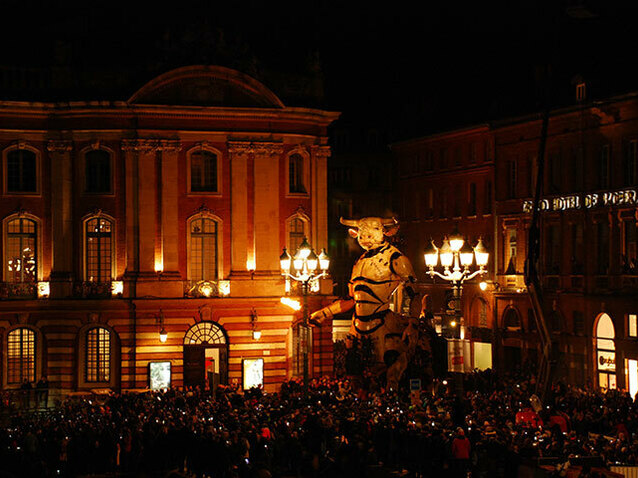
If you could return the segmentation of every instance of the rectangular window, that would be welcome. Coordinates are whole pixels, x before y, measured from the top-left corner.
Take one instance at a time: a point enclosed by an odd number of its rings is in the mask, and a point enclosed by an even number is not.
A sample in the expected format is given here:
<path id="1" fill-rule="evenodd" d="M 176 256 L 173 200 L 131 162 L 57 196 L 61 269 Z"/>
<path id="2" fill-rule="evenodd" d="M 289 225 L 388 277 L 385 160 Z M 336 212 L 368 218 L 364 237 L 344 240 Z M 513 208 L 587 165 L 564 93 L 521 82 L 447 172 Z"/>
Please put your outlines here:
<path id="1" fill-rule="evenodd" d="M 448 197 L 447 192 L 445 189 L 440 191 L 440 213 L 439 217 L 446 218 L 447 218 L 449 213 L 448 208 Z"/>
<path id="2" fill-rule="evenodd" d="M 292 154 L 289 158 L 289 193 L 307 193 L 304 178 L 304 158 L 299 154 Z"/>
<path id="3" fill-rule="evenodd" d="M 606 144 L 601 147 L 600 153 L 598 173 L 599 173 L 599 183 L 598 185 L 600 189 L 605 189 L 609 187 L 609 177 L 610 155 L 610 145 Z"/>
<path id="4" fill-rule="evenodd" d="M 37 262 L 36 245 L 37 241 L 36 224 L 33 220 L 19 218 L 7 222 L 5 264 L 7 282 L 35 282 L 37 278 Z"/>
<path id="5" fill-rule="evenodd" d="M 628 314 L 628 336 L 631 337 L 638 337 L 638 316 L 635 314 Z"/>
<path id="6" fill-rule="evenodd" d="M 488 215 L 492 213 L 492 185 L 491 181 L 486 181 L 485 186 L 485 192 L 484 215 Z"/>
<path id="7" fill-rule="evenodd" d="M 547 228 L 545 248 L 546 266 L 546 274 L 555 275 L 560 273 L 560 254 L 562 245 L 560 239 L 560 225 L 549 225 Z"/>
<path id="8" fill-rule="evenodd" d="M 203 150 L 194 152 L 190 154 L 191 169 L 191 192 L 217 192 L 218 188 L 217 167 L 217 155 L 209 151 Z"/>
<path id="9" fill-rule="evenodd" d="M 433 153 L 431 150 L 427 150 L 425 154 L 425 171 L 432 171 L 434 168 L 433 162 L 434 164 L 433 157 Z"/>
<path id="10" fill-rule="evenodd" d="M 85 244 L 86 264 L 86 280 L 90 282 L 96 282 L 100 283 L 109 282 L 112 277 L 112 241 L 111 222 L 105 219 L 93 218 L 86 222 Z"/>
<path id="11" fill-rule="evenodd" d="M 584 146 L 579 146 L 573 150 L 572 162 L 573 166 L 570 174 L 566 176 L 566 180 L 567 179 L 571 178 L 572 191 L 582 191 L 584 186 L 583 183 L 585 163 L 584 158 Z"/>
<path id="12" fill-rule="evenodd" d="M 86 373 L 85 378 L 87 382 L 108 382 L 110 378 L 111 345 L 110 338 L 110 332 L 106 329 L 102 327 L 96 327 L 89 330 L 86 337 Z"/>
<path id="13" fill-rule="evenodd" d="M 517 164 L 515 160 L 511 160 L 507 162 L 507 199 L 512 199 L 517 197 L 517 191 L 518 175 Z"/>
<path id="14" fill-rule="evenodd" d="M 304 221 L 298 217 L 292 219 L 289 223 L 289 232 L 288 243 L 287 245 L 289 254 L 294 255 L 303 241 L 305 234 Z"/>
<path id="15" fill-rule="evenodd" d="M 454 165 L 458 167 L 459 166 L 461 166 L 462 160 L 462 151 L 461 146 L 457 146 L 455 149 L 454 154 Z"/>
<path id="16" fill-rule="evenodd" d="M 536 190 L 536 183 L 538 171 L 537 157 L 536 154 L 530 154 L 528 157 L 528 162 L 530 174 L 529 175 L 529 184 L 528 182 L 529 190 L 529 196 L 534 197 Z"/>
<path id="17" fill-rule="evenodd" d="M 571 244 L 572 248 L 571 269 L 572 274 L 579 275 L 584 274 L 584 243 L 583 228 L 582 224 L 571 224 Z"/>
<path id="18" fill-rule="evenodd" d="M 454 195 L 453 199 L 454 203 L 454 209 L 453 211 L 454 217 L 461 217 L 461 205 L 463 200 L 462 189 L 462 188 L 458 185 L 454 187 Z"/>
<path id="19" fill-rule="evenodd" d="M 447 168 L 447 150 L 446 148 L 442 148 L 439 152 L 439 170 L 443 170 Z"/>
<path id="20" fill-rule="evenodd" d="M 507 264 L 505 274 L 508 275 L 512 275 L 516 274 L 517 250 L 517 230 L 514 228 L 509 228 L 506 232 L 506 238 L 507 242 L 505 250 L 505 264 Z"/>
<path id="21" fill-rule="evenodd" d="M 623 221 L 623 242 L 622 261 L 623 273 L 628 274 L 638 274 L 637 247 L 637 228 L 635 218 L 628 221 Z"/>
<path id="22" fill-rule="evenodd" d="M 427 217 L 431 218 L 433 216 L 434 206 L 434 193 L 433 188 L 428 188 L 427 193 L 427 205 L 426 209 L 427 213 Z"/>
<path id="23" fill-rule="evenodd" d="M 561 192 L 562 170 L 562 160 L 560 151 L 550 153 L 549 160 L 549 172 L 550 186 L 549 190 L 554 193 Z"/>
<path id="24" fill-rule="evenodd" d="M 25 379 L 31 382 L 35 381 L 35 359 L 36 355 L 35 340 L 35 333 L 31 330 L 27 328 L 20 328 L 12 331 L 7 335 L 7 382 L 11 384 L 16 384 L 20 383 Z"/>
<path id="25" fill-rule="evenodd" d="M 474 183 L 470 183 L 469 185 L 468 196 L 468 216 L 476 216 L 476 184 Z"/>
<path id="26" fill-rule="evenodd" d="M 190 261 L 190 277 L 192 281 L 211 280 L 217 279 L 217 222 L 211 219 L 204 218 L 191 221 L 190 242 L 191 240 Z"/>
<path id="27" fill-rule="evenodd" d="M 86 153 L 85 158 L 85 192 L 90 193 L 111 193 L 111 158 L 109 152 L 102 150 L 95 150 Z"/>
<path id="28" fill-rule="evenodd" d="M 476 143 L 471 143 L 470 146 L 470 151 L 469 160 L 470 164 L 474 164 L 477 162 L 478 152 L 478 144 Z"/>
<path id="29" fill-rule="evenodd" d="M 7 177 L 7 192 L 12 193 L 37 193 L 37 161 L 36 154 L 30 150 L 22 149 L 15 149 L 7 153 L 7 167 L 6 171 Z"/>
<path id="30" fill-rule="evenodd" d="M 608 273 L 609 263 L 609 227 L 607 222 L 600 222 L 596 224 L 596 273 L 599 275 L 605 275 Z"/>

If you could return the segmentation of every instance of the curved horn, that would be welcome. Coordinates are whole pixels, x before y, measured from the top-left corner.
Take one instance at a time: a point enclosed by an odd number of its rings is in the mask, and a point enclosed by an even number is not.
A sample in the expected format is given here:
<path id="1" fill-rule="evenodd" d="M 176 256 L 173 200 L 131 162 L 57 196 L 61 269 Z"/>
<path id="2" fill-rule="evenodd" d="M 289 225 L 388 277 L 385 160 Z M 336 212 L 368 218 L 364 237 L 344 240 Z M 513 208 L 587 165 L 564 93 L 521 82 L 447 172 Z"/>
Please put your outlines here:
<path id="1" fill-rule="evenodd" d="M 345 219 L 342 217 L 340 217 L 340 223 L 344 225 L 349 227 L 353 227 L 358 228 L 359 221 L 357 220 L 349 219 Z"/>
<path id="2" fill-rule="evenodd" d="M 381 219 L 381 224 L 385 227 L 390 227 L 398 225 L 398 221 L 393 217 L 394 218 L 385 219 Z"/>

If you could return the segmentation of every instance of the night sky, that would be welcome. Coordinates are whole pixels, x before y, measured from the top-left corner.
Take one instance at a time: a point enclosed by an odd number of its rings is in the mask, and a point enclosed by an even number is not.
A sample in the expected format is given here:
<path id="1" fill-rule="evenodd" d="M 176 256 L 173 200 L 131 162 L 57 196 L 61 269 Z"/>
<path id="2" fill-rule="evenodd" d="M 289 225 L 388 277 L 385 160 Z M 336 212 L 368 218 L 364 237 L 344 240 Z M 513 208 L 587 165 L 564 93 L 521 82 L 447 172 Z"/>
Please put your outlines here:
<path id="1" fill-rule="evenodd" d="M 635 30 L 637 10 L 613 5 L 618 2 L 591 0 L 576 1 L 428 2 L 391 2 L 297 1 L 273 2 L 255 1 L 151 3 L 143 2 L 87 2 L 82 6 L 60 1 L 13 1 L 3 2 L 3 27 L 0 31 L 0 65 L 52 69 L 64 67 L 73 70 L 73 87 L 42 90 L 15 91 L 6 88 L 2 99 L 125 99 L 155 76 L 176 67 L 194 64 L 216 64 L 236 68 L 261 80 L 290 105 L 319 107 L 345 112 L 342 121 L 377 123 L 394 130 L 393 139 L 540 110 L 549 64 L 551 73 L 550 106 L 566 105 L 573 99 L 573 77 L 579 73 L 588 81 L 590 97 L 599 98 L 638 89 L 635 62 L 638 40 Z M 295 92 L 280 85 L 294 77 L 320 79 L 321 93 Z"/>

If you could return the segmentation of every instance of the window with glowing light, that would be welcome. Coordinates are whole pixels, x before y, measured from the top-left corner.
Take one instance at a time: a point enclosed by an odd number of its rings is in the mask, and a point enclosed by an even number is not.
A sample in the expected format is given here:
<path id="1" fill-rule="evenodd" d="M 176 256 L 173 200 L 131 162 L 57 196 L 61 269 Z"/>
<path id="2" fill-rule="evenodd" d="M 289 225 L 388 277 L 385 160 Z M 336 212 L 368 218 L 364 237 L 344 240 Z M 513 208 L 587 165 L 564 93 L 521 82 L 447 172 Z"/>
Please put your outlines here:
<path id="1" fill-rule="evenodd" d="M 6 153 L 6 193 L 12 193 L 25 194 L 38 192 L 38 159 L 36 153 L 28 149 L 14 149 Z"/>
<path id="2" fill-rule="evenodd" d="M 28 328 L 22 327 L 10 331 L 7 335 L 7 383 L 12 384 L 19 384 L 25 379 L 31 382 L 35 381 L 36 373 L 36 335 L 34 331 Z"/>
<path id="3" fill-rule="evenodd" d="M 19 283 L 24 282 L 35 282 L 37 279 L 37 223 L 31 219 L 23 218 L 17 218 L 6 222 L 5 278 L 7 282 Z"/>
<path id="4" fill-rule="evenodd" d="M 85 225 L 85 276 L 87 281 L 100 283 L 109 282 L 112 278 L 113 240 L 113 225 L 111 221 L 102 217 L 96 217 L 86 220 Z"/>
<path id="5" fill-rule="evenodd" d="M 218 192 L 218 155 L 210 151 L 204 150 L 198 150 L 190 153 L 190 192 L 197 192 L 213 193 Z"/>
<path id="6" fill-rule="evenodd" d="M 110 381 L 111 373 L 110 367 L 111 361 L 111 335 L 110 331 L 102 327 L 95 327 L 90 329 L 86 333 L 86 343 L 85 378 L 86 382 L 106 382 Z"/>
<path id="7" fill-rule="evenodd" d="M 595 322 L 594 334 L 596 338 L 596 360 L 598 375 L 598 382 L 600 388 L 607 389 L 616 389 L 615 342 L 615 328 L 611 318 L 608 314 L 602 313 Z"/>
<path id="8" fill-rule="evenodd" d="M 112 188 L 111 184 L 111 156 L 106 150 L 91 150 L 85 154 L 85 192 L 96 194 L 110 193 Z"/>
<path id="9" fill-rule="evenodd" d="M 190 236 L 189 240 L 190 244 L 190 277 L 191 281 L 212 280 L 217 279 L 218 275 L 218 224 L 215 220 L 208 218 L 198 218 L 191 221 L 189 231 Z"/>

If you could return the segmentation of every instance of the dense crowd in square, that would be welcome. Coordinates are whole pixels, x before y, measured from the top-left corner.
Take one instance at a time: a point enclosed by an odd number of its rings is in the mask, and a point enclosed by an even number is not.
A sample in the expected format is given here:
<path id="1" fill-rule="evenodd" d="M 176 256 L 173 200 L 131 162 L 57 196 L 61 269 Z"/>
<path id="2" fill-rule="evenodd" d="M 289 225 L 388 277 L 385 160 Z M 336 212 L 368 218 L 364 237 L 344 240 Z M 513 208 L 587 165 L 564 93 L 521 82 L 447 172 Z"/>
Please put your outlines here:
<path id="1" fill-rule="evenodd" d="M 0 469 L 8 476 L 71 476 L 115 472 L 157 477 L 169 472 L 197 477 L 338 476 L 367 476 L 372 467 L 406 471 L 415 476 L 441 476 L 442 472 L 464 476 L 515 476 L 519 463 L 541 457 L 571 458 L 597 456 L 606 463 L 638 463 L 638 406 L 625 391 L 590 391 L 557 383 L 540 409 L 534 400 L 530 401 L 534 388 L 534 378 L 497 376 L 489 371 L 467 375 L 463 395 L 454 394 L 451 385 L 436 380 L 430 390 L 408 396 L 386 393 L 374 386 L 374 380 L 353 381 L 328 377 L 312 380 L 307 391 L 297 379 L 284 383 L 278 393 L 264 393 L 256 388 L 240 394 L 236 389 L 221 387 L 214 395 L 208 391 L 171 389 L 159 392 L 113 394 L 105 397 L 70 399 L 45 411 L 8 410 L 7 396 L 3 396 L 3 425 L 0 429 Z"/>

